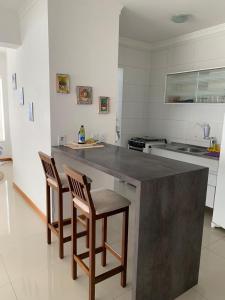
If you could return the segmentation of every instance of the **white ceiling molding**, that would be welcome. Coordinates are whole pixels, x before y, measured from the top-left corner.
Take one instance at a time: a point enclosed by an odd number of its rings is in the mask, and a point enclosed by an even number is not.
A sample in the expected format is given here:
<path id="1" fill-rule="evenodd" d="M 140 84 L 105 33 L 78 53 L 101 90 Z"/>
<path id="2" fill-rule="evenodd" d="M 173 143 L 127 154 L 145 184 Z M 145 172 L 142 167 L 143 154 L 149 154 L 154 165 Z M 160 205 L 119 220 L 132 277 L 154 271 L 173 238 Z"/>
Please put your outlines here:
<path id="1" fill-rule="evenodd" d="M 18 12 L 20 19 L 22 19 L 36 4 L 40 1 L 38 0 L 30 0 L 32 1 L 27 1 L 27 3 L 26 4 L 21 6 Z"/>
<path id="2" fill-rule="evenodd" d="M 150 51 L 155 49 L 164 48 L 175 44 L 184 42 L 189 40 L 196 39 L 214 34 L 218 33 L 225 32 L 225 23 L 217 25 L 187 34 L 179 36 L 178 37 L 165 40 L 153 43 L 150 43 L 139 41 L 132 39 L 124 37 L 120 37 L 120 45 L 127 47 L 136 49 L 141 50 Z"/>
<path id="3" fill-rule="evenodd" d="M 149 43 L 144 42 L 124 37 L 120 37 L 119 43 L 122 47 L 123 46 L 139 50 L 150 51 L 152 49 L 152 45 Z"/>
<path id="4" fill-rule="evenodd" d="M 151 45 L 153 50 L 155 49 L 164 48 L 171 45 L 178 43 L 180 43 L 194 39 L 196 39 L 210 35 L 222 32 L 225 32 L 225 23 L 210 27 L 200 30 L 187 34 L 179 36 L 178 37 L 153 43 Z"/>

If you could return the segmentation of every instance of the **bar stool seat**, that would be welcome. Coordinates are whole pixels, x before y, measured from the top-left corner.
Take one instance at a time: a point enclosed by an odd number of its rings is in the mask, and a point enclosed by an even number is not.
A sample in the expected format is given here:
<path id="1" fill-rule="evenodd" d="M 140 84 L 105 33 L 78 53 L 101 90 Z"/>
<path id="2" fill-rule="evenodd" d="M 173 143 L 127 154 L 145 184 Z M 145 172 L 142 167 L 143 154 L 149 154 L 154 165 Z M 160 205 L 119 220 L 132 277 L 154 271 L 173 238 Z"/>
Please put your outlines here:
<path id="1" fill-rule="evenodd" d="M 107 190 L 102 190 L 94 192 L 92 192 L 92 198 L 95 210 L 97 216 L 107 213 L 115 211 L 129 206 L 131 204 L 130 203 L 127 199 L 122 196 L 111 190 L 105 189 Z M 72 199 L 76 205 L 82 210 L 87 213 L 89 213 L 89 206 L 81 201 L 77 198 Z"/>

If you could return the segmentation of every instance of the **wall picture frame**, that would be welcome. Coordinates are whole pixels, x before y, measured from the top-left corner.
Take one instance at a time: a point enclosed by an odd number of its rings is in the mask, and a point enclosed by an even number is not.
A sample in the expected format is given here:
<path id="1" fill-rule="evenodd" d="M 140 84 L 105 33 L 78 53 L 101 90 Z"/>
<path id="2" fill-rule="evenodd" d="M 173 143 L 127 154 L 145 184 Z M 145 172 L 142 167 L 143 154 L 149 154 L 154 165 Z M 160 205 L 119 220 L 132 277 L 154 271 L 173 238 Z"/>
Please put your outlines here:
<path id="1" fill-rule="evenodd" d="M 31 101 L 28 105 L 28 118 L 30 122 L 34 122 L 34 103 L 32 102 Z"/>
<path id="2" fill-rule="evenodd" d="M 92 104 L 93 100 L 93 88 L 89 86 L 77 86 L 76 90 L 77 92 L 77 104 L 82 105 L 88 105 Z"/>
<path id="3" fill-rule="evenodd" d="M 70 92 L 70 76 L 67 74 L 56 74 L 56 89 L 57 93 L 64 94 L 69 94 Z"/>
<path id="4" fill-rule="evenodd" d="M 13 90 L 17 90 L 17 77 L 16 73 L 13 73 L 12 76 L 12 88 Z"/>
<path id="5" fill-rule="evenodd" d="M 23 98 L 25 98 L 24 95 L 24 88 L 23 87 L 19 89 L 18 92 L 18 96 L 19 104 L 22 106 L 24 106 L 25 99 Z"/>
<path id="6" fill-rule="evenodd" d="M 110 110 L 110 99 L 109 97 L 101 96 L 99 98 L 99 114 L 108 114 Z"/>

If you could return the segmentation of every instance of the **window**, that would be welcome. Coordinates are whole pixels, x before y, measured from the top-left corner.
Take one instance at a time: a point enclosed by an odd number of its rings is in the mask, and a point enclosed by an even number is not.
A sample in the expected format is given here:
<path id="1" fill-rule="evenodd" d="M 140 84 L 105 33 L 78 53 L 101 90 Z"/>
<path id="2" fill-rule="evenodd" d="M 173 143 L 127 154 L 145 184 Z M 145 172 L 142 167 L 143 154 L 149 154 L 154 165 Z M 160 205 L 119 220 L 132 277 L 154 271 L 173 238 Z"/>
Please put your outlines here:
<path id="1" fill-rule="evenodd" d="M 5 139 L 5 131 L 4 118 L 3 101 L 3 89 L 2 80 L 0 77 L 0 141 L 4 141 Z"/>

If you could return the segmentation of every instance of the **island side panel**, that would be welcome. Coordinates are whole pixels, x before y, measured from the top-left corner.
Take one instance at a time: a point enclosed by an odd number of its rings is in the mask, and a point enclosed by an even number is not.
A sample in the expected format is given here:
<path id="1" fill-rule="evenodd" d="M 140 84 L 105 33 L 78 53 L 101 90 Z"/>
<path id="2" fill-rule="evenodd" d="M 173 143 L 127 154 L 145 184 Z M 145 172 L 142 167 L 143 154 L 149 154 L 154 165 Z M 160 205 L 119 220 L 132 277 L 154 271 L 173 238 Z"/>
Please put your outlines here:
<path id="1" fill-rule="evenodd" d="M 147 182 L 142 183 L 140 189 L 140 205 L 136 206 L 139 219 L 139 226 L 136 232 L 136 236 L 138 243 L 136 244 L 135 265 L 133 300 L 172 300 L 180 295 L 198 283 L 204 216 L 204 212 L 207 188 L 208 174 L 208 169 L 202 169 L 200 170 L 163 178 Z"/>

